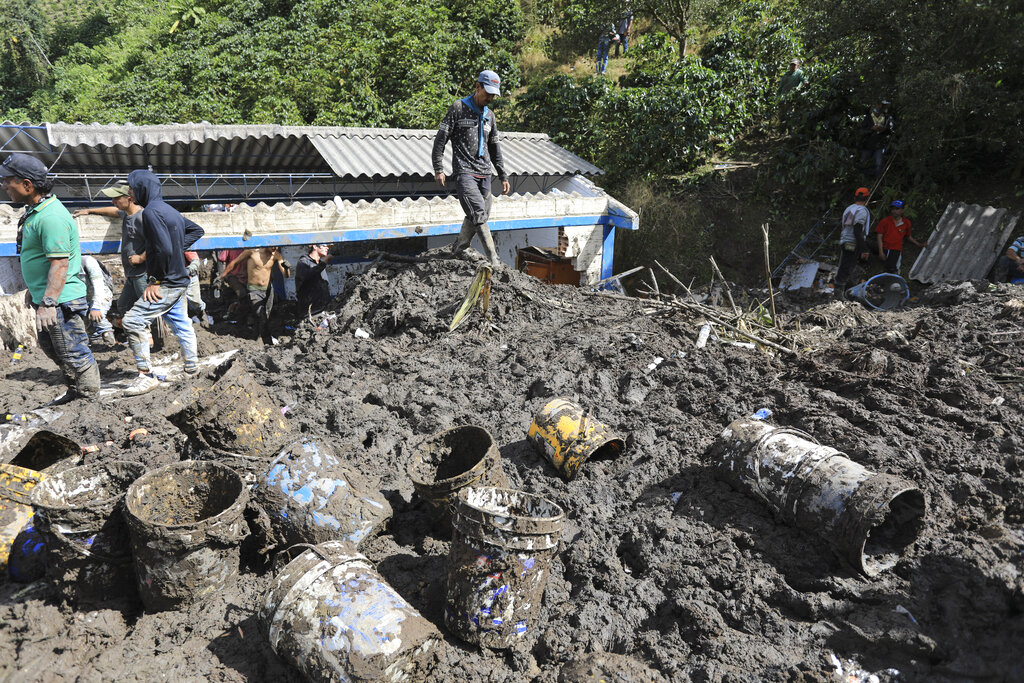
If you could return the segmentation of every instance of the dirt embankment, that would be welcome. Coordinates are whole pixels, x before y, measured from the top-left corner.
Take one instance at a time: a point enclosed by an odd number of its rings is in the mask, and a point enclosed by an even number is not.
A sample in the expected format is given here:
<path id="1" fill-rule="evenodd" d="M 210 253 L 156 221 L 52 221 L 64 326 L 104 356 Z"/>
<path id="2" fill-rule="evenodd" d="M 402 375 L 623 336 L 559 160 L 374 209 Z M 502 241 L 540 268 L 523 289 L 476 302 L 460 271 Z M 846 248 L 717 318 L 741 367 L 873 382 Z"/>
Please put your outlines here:
<path id="1" fill-rule="evenodd" d="M 494 434 L 511 486 L 551 498 L 568 514 L 562 545 L 545 593 L 540 632 L 518 651 L 489 654 L 448 636 L 432 681 L 575 681 L 602 666 L 629 673 L 624 680 L 733 681 L 934 680 L 1024 680 L 1019 651 L 1024 636 L 1022 421 L 1020 381 L 1024 381 L 1024 340 L 1008 344 L 1002 332 L 1024 327 L 1007 302 L 1019 293 L 1015 288 L 979 292 L 973 285 L 937 288 L 905 312 L 872 314 L 853 304 L 833 304 L 786 316 L 787 328 L 803 330 L 796 360 L 715 343 L 694 349 L 699 322 L 680 313 L 543 284 L 505 269 L 494 275 L 489 322 L 475 316 L 455 335 L 446 331 L 475 271 L 463 261 L 382 263 L 351 281 L 334 305 L 338 318 L 324 331 L 304 323 L 283 346 L 243 351 L 252 374 L 284 406 L 295 431 L 331 442 L 382 489 L 395 514 L 387 529 L 363 548 L 392 586 L 436 625 L 443 625 L 443 570 L 450 535 L 432 527 L 425 503 L 415 495 L 406 468 L 418 443 L 439 430 L 462 424 L 479 424 Z M 249 554 L 237 586 L 180 613 L 144 614 L 141 610 L 76 612 L 61 606 L 47 583 L 0 585 L 0 669 L 10 680 L 122 680 L 300 681 L 269 649 L 255 622 L 255 609 L 270 581 L 264 565 Z M 924 532 L 894 569 L 871 581 L 852 572 L 817 536 L 777 523 L 761 503 L 717 480 L 708 462 L 710 448 L 726 424 L 764 407 L 773 410 L 772 422 L 804 430 L 869 468 L 906 477 L 925 490 L 930 505 Z M 164 417 L 183 390 L 180 385 L 111 404 L 70 409 L 61 427 L 83 443 L 113 443 L 88 457 L 136 460 L 155 467 L 195 451 Z M 554 396 L 571 396 L 626 439 L 626 452 L 618 458 L 588 462 L 569 484 L 525 440 L 534 413 Z M 52 397 L 57 372 L 35 351 L 5 379 L 0 394 L 9 409 Z M 110 371 L 130 368 L 123 351 L 102 360 Z M 127 432 L 138 425 L 150 429 L 148 443 L 128 442 Z M 586 662 L 573 661 L 593 651 L 630 657 Z M 222 336 L 209 339 L 218 349 L 229 340 Z"/>

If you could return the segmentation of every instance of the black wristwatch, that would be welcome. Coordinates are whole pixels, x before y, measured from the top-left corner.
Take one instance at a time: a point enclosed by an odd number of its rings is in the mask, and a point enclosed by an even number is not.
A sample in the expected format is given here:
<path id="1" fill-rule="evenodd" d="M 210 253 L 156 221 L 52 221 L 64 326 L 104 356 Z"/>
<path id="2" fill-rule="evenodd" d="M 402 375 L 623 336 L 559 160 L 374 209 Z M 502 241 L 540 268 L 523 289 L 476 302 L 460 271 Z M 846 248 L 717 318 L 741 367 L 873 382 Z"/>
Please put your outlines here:
<path id="1" fill-rule="evenodd" d="M 159 280 L 154 276 L 150 276 L 147 281 L 149 285 L 159 285 L 161 281 Z"/>
<path id="2" fill-rule="evenodd" d="M 41 307 L 56 307 L 58 304 L 57 300 L 51 296 L 44 296 L 41 303 Z"/>

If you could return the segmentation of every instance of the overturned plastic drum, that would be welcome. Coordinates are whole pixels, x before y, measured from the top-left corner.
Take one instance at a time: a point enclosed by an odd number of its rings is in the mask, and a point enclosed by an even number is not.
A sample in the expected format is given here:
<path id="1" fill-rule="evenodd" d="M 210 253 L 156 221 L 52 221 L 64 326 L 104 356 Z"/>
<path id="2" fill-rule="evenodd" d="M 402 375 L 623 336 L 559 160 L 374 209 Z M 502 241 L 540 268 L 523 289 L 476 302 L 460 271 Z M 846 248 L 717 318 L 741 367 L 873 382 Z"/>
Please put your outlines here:
<path id="1" fill-rule="evenodd" d="M 608 426 L 597 420 L 579 405 L 565 398 L 556 398 L 544 406 L 536 415 L 528 431 L 528 438 L 534 446 L 559 472 L 567 482 L 574 478 L 583 464 L 590 459 L 613 458 L 621 454 L 626 446 L 624 440 L 614 434 Z"/>
<path id="2" fill-rule="evenodd" d="M 356 545 L 377 533 L 392 516 L 392 509 L 385 498 L 361 474 L 341 460 L 330 445 L 310 439 L 303 439 L 288 446 L 273 460 L 254 487 L 253 498 L 270 517 L 273 540 L 276 544 L 286 546 L 302 543 L 319 543 L 331 540 L 344 540 Z"/>
<path id="3" fill-rule="evenodd" d="M 564 514 L 557 504 L 545 498 L 519 491 L 489 487 L 472 487 L 461 492 L 454 522 L 454 532 L 446 567 L 446 595 L 445 624 L 449 631 L 466 641 L 488 648 L 501 649 L 512 647 L 517 641 L 536 635 L 543 594 L 554 558 L 557 554 Z"/>
<path id="4" fill-rule="evenodd" d="M 372 564 L 350 544 L 340 540 L 312 546 L 297 546 L 286 551 L 293 558 L 276 576 L 260 607 L 259 619 L 263 632 L 274 651 L 315 683 L 346 681 L 359 683 L 428 681 L 442 641 L 438 630 L 425 619 L 380 576 Z"/>
<path id="5" fill-rule="evenodd" d="M 211 388 L 200 393 L 180 410 L 168 416 L 169 420 L 203 448 L 209 455 L 203 458 L 212 460 L 224 458 L 230 466 L 245 474 L 256 474 L 263 471 L 269 461 L 289 439 L 289 428 L 278 406 L 262 386 L 249 374 L 241 360 L 234 360 Z"/>
<path id="6" fill-rule="evenodd" d="M 760 499 L 785 522 L 817 534 L 830 542 L 840 556 L 869 578 L 894 566 L 908 546 L 915 542 L 923 529 L 926 506 L 925 494 L 910 481 L 891 475 L 871 472 L 836 449 L 815 443 L 810 436 L 797 430 L 772 426 L 759 420 L 741 419 L 729 424 L 714 448 L 718 475 L 737 489 L 748 492 Z"/>
<path id="7" fill-rule="evenodd" d="M 417 493 L 435 508 L 440 522 L 449 524 L 455 510 L 459 493 L 468 486 L 508 486 L 501 462 L 501 457 L 493 438 L 487 430 L 479 426 L 467 425 L 439 432 L 424 442 L 414 454 L 408 472 Z"/>
<path id="8" fill-rule="evenodd" d="M 237 577 L 240 559 L 239 545 L 250 532 L 243 515 L 248 498 L 248 490 L 237 473 L 227 466 L 207 461 L 183 461 L 148 473 L 136 481 L 127 492 L 125 510 L 129 528 L 138 590 L 146 610 L 155 611 L 181 608 L 229 586 Z"/>
<path id="9" fill-rule="evenodd" d="M 139 463 L 115 461 L 76 467 L 48 477 L 32 488 L 29 497 L 35 511 L 35 520 L 45 540 L 46 575 L 58 584 L 65 599 L 79 606 L 119 599 L 135 600 L 132 580 L 131 555 L 122 511 L 125 494 L 132 482 L 145 471 L 145 466 Z"/>

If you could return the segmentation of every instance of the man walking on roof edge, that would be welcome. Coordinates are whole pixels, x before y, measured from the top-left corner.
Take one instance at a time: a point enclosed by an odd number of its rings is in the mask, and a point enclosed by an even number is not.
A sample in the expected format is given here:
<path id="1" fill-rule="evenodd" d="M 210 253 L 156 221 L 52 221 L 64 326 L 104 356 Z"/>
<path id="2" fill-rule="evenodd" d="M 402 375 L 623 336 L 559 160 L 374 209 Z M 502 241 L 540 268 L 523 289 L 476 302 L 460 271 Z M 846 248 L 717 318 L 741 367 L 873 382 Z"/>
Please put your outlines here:
<path id="1" fill-rule="evenodd" d="M 460 203 L 466 215 L 458 239 L 453 245 L 453 253 L 458 254 L 470 245 L 474 234 L 479 235 L 487 257 L 493 267 L 500 263 L 488 225 L 492 199 L 491 192 L 491 166 L 496 170 L 502 185 L 502 194 L 509 194 L 510 187 L 504 168 L 495 116 L 488 106 L 500 92 L 500 79 L 494 71 L 485 70 L 479 74 L 475 87 L 474 94 L 453 103 L 440 123 L 433 145 L 432 162 L 435 178 L 444 187 L 447 179 L 443 169 L 443 156 L 445 145 L 451 139 L 453 178 Z"/>
<path id="2" fill-rule="evenodd" d="M 204 230 L 197 224 L 187 219 L 163 200 L 160 182 L 151 171 L 135 170 L 128 175 L 128 184 L 135 201 L 145 209 L 142 215 L 142 230 L 146 246 L 147 285 L 142 296 L 125 316 L 122 323 L 135 358 L 139 376 L 126 391 L 127 396 L 149 392 L 160 384 L 151 371 L 148 329 L 151 322 L 162 314 L 178 339 L 184 359 L 184 373 L 190 377 L 199 373 L 196 335 L 187 311 L 187 290 L 190 278 L 186 268 L 184 253 L 204 234 Z"/>

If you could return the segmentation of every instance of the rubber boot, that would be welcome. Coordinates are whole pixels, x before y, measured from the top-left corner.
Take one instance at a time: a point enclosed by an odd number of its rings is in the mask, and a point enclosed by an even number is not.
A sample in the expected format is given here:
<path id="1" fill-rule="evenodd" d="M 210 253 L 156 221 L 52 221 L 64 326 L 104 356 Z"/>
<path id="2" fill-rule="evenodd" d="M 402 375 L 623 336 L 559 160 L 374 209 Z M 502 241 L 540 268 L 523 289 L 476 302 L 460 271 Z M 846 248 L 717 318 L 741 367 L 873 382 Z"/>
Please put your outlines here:
<path id="1" fill-rule="evenodd" d="M 94 362 L 84 370 L 76 374 L 75 390 L 78 395 L 84 398 L 90 399 L 94 399 L 98 396 L 100 389 L 100 375 L 98 365 Z"/>
<path id="2" fill-rule="evenodd" d="M 457 239 L 452 246 L 452 251 L 453 255 L 457 255 L 470 246 L 474 232 L 474 226 L 467 216 L 463 222 Z"/>
<path id="3" fill-rule="evenodd" d="M 484 248 L 484 252 L 492 267 L 497 268 L 501 263 L 500 259 L 497 254 L 493 239 L 487 223 L 484 223 L 479 226 L 479 232 Z"/>

